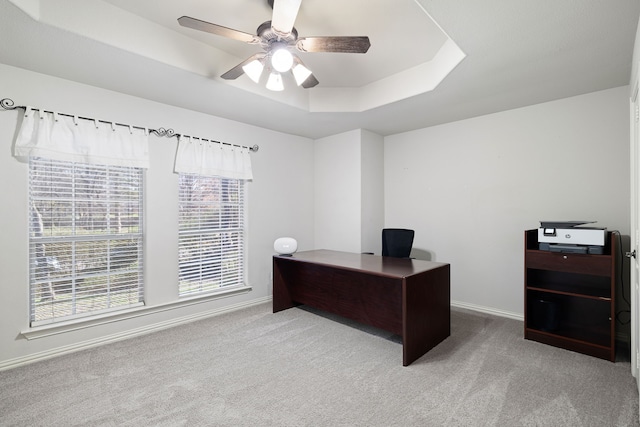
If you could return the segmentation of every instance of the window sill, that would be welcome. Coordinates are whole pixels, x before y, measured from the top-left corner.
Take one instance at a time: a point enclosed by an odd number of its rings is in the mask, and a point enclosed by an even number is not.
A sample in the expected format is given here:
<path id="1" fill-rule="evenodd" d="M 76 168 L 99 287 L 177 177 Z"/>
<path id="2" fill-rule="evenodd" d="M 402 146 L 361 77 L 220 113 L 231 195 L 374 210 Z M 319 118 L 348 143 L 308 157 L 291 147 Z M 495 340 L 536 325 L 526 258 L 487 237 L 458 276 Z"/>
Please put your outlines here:
<path id="1" fill-rule="evenodd" d="M 178 301 L 149 307 L 144 306 L 116 312 L 58 323 L 33 327 L 21 332 L 21 335 L 28 340 L 42 338 L 69 332 L 136 318 L 149 315 L 208 302 L 214 300 L 246 293 L 252 290 L 252 286 L 245 286 L 241 287 L 237 287 L 212 294 L 184 298 Z"/>

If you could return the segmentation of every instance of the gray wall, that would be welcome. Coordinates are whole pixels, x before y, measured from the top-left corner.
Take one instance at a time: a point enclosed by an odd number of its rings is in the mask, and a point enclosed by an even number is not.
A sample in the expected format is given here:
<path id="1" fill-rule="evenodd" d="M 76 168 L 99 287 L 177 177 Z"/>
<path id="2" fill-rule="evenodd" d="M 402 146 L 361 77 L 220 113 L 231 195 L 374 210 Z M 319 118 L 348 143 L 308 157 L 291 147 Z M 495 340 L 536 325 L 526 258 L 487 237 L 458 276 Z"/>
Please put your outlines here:
<path id="1" fill-rule="evenodd" d="M 381 254 L 380 230 L 383 226 L 384 200 L 383 185 L 384 185 L 383 160 L 384 139 L 380 135 L 361 129 L 351 131 L 316 140 L 314 144 L 314 155 L 315 241 L 316 248 L 353 252 L 374 252 Z"/>
<path id="2" fill-rule="evenodd" d="M 385 138 L 385 226 L 406 226 L 416 230 L 414 256 L 451 263 L 452 300 L 459 304 L 515 317 L 523 315 L 523 230 L 539 227 L 539 220 L 597 220 L 597 225 L 629 235 L 629 107 L 628 86 L 603 91 L 396 135 Z"/>

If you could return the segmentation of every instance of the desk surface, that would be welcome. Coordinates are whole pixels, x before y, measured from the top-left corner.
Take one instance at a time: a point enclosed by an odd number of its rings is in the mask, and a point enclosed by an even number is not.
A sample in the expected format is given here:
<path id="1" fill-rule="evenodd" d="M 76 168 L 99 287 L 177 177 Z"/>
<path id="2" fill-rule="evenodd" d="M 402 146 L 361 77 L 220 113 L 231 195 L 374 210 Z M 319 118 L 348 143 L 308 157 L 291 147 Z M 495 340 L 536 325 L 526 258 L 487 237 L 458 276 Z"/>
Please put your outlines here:
<path id="1" fill-rule="evenodd" d="M 397 278 L 407 277 L 415 274 L 435 269 L 447 264 L 443 263 L 421 260 L 376 256 L 376 255 L 352 253 L 328 250 L 314 250 L 298 252 L 289 257 L 285 257 L 287 260 L 298 261 L 343 268 L 349 270 L 364 271 L 382 276 Z"/>
<path id="2" fill-rule="evenodd" d="M 301 304 L 304 304 L 343 316 L 403 336 L 403 365 L 407 366 L 450 335 L 450 264 L 326 250 L 297 252 L 291 257 L 273 256 L 273 313 Z"/>

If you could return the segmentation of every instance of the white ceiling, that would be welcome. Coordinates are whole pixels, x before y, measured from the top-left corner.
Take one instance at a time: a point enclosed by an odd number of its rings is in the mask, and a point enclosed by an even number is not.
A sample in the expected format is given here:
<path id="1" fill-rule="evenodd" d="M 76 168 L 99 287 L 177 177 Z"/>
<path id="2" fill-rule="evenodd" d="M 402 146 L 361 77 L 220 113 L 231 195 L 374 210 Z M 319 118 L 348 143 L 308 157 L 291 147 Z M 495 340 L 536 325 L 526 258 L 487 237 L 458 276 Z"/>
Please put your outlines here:
<path id="1" fill-rule="evenodd" d="M 359 128 L 386 135 L 629 84 L 632 51 L 640 9 L 639 0 L 457 0 L 303 0 L 296 24 L 300 36 L 368 35 L 373 45 L 367 54 L 300 54 L 304 62 L 313 70 L 321 85 L 307 90 L 289 85 L 283 93 L 274 93 L 254 84 L 245 75 L 230 83 L 217 77 L 255 52 L 256 47 L 178 26 L 176 19 L 184 14 L 251 34 L 272 12 L 264 0 L 0 0 L 0 62 L 15 66 L 283 132 L 317 138 Z M 466 56 L 433 91 L 422 81 L 443 51 L 448 36 Z M 377 96 L 384 92 L 384 101 L 345 106 L 348 99 Z"/>
<path id="2" fill-rule="evenodd" d="M 446 38 L 434 22 L 425 14 L 414 0 L 307 0 L 302 2 L 295 24 L 300 36 L 369 36 L 374 47 L 365 55 L 355 54 L 319 54 L 299 53 L 305 64 L 316 73 L 324 86 L 335 87 L 355 87 L 367 84 L 432 59 Z M 179 26 L 176 21 L 178 17 L 185 15 L 255 35 L 258 25 L 271 19 L 272 11 L 266 0 L 205 1 L 201 0 L 162 1 L 154 0 L 103 0 L 108 3 L 145 18 L 165 27 L 215 47 L 237 58 L 233 66 L 260 50 L 255 46 Z M 374 7 L 377 12 L 363 17 L 361 11 Z M 404 40 L 420 40 L 423 44 L 403 43 Z M 335 65 L 336 60 L 345 72 L 336 72 Z"/>

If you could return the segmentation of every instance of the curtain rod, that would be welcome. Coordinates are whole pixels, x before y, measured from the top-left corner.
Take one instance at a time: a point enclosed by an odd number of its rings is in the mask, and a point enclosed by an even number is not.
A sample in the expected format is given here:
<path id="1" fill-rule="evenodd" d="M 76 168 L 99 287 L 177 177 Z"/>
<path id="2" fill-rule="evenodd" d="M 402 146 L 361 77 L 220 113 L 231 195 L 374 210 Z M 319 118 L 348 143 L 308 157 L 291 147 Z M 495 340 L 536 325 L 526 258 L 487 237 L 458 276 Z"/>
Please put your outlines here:
<path id="1" fill-rule="evenodd" d="M 157 129 L 140 127 L 141 126 L 133 126 L 125 124 L 105 121 L 86 117 L 76 116 L 70 114 L 60 113 L 56 113 L 63 116 L 72 117 L 85 120 L 97 121 L 101 123 L 112 124 L 130 127 L 138 129 L 147 130 L 151 133 L 153 133 L 161 137 L 178 137 L 193 138 L 225 145 L 244 148 L 256 153 L 260 147 L 256 144 L 251 147 L 212 140 L 205 138 L 195 137 L 183 134 L 179 134 L 170 128 L 166 129 L 162 127 Z M 31 110 L 53 113 L 52 111 L 43 110 L 34 107 L 20 106 L 16 106 L 11 98 L 4 98 L 0 101 L 0 105 L 4 110 L 24 109 L 31 108 Z"/>

